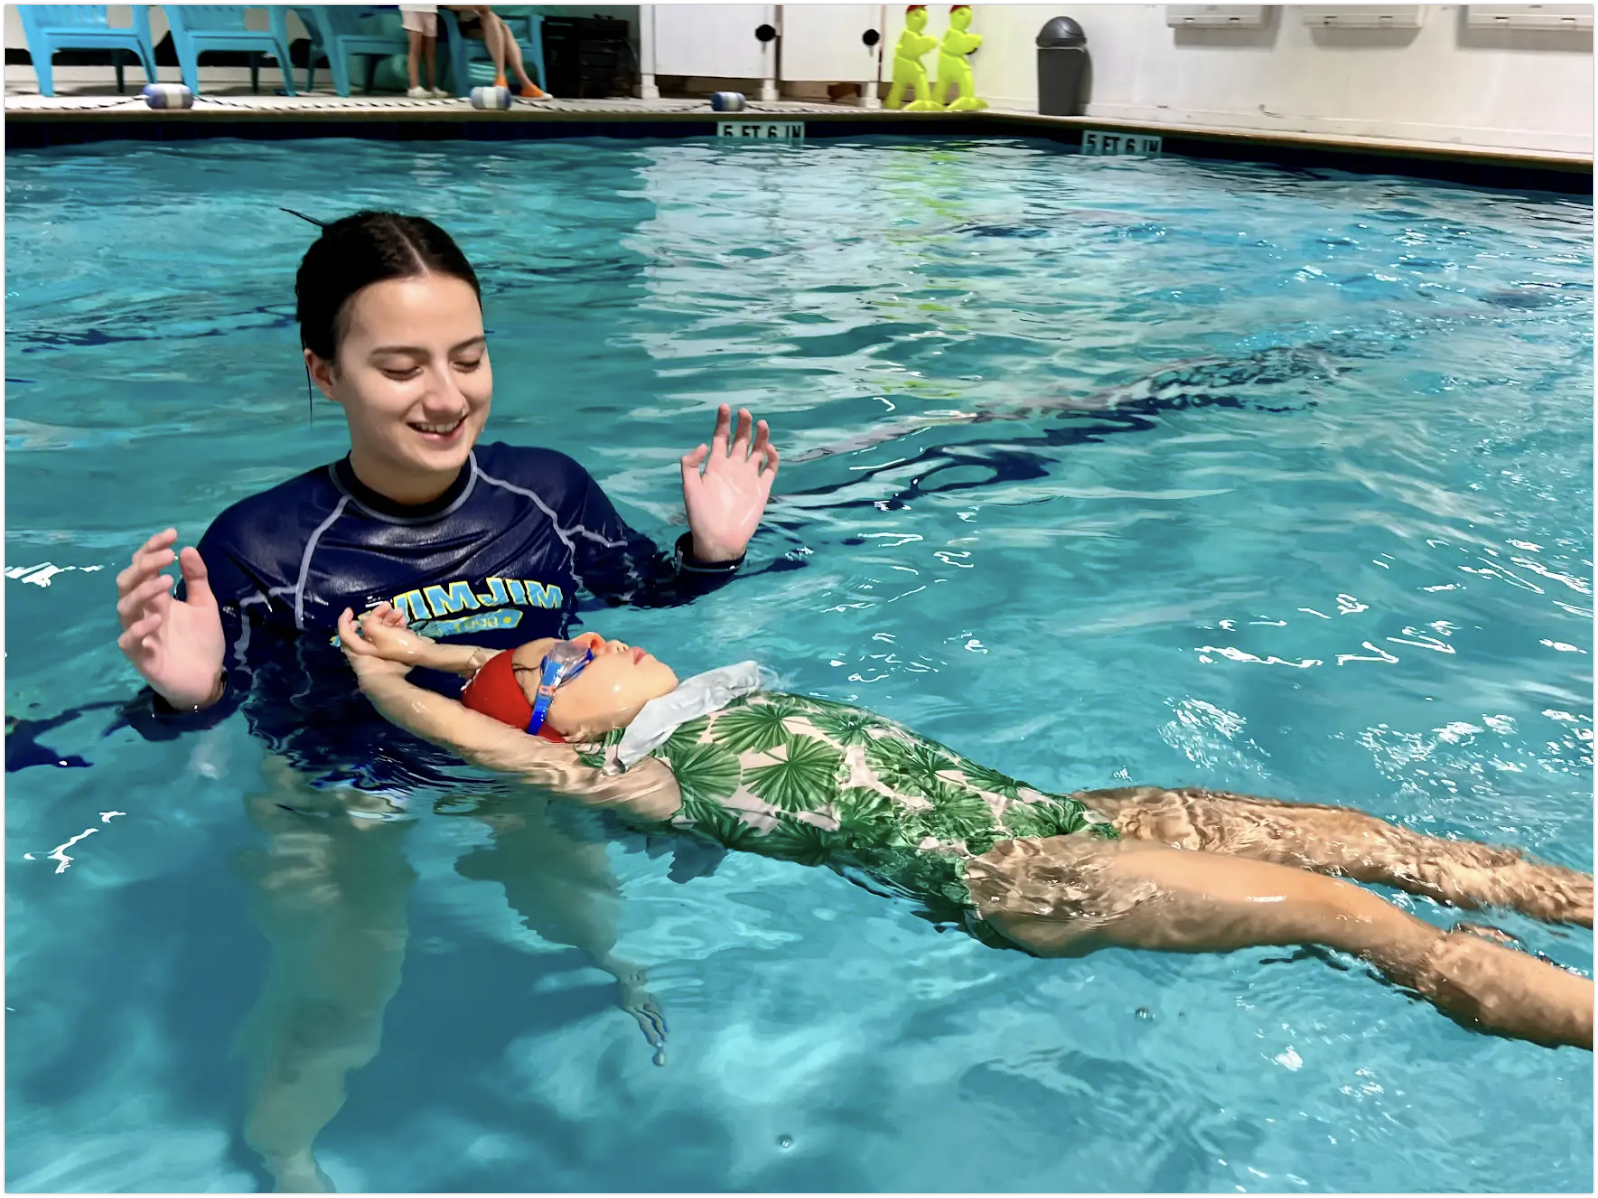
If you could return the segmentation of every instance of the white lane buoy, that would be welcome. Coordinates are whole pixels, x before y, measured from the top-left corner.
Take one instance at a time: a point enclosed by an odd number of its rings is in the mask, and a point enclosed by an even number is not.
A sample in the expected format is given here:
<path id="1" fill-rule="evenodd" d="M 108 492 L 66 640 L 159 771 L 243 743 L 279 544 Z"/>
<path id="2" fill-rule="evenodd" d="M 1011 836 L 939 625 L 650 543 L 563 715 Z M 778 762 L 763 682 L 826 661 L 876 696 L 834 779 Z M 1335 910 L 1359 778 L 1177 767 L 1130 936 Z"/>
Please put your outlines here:
<path id="1" fill-rule="evenodd" d="M 191 89 L 182 84 L 156 84 L 147 84 L 142 90 L 142 94 L 151 109 L 187 109 L 193 107 L 195 97 Z"/>
<path id="2" fill-rule="evenodd" d="M 470 93 L 470 102 L 474 108 L 482 110 L 508 110 L 512 105 L 513 95 L 507 87 L 479 86 L 472 89 Z"/>
<path id="3" fill-rule="evenodd" d="M 744 111 L 746 107 L 746 98 L 743 93 L 728 91 L 712 93 L 710 98 L 713 111 L 724 112 L 733 112 Z"/>

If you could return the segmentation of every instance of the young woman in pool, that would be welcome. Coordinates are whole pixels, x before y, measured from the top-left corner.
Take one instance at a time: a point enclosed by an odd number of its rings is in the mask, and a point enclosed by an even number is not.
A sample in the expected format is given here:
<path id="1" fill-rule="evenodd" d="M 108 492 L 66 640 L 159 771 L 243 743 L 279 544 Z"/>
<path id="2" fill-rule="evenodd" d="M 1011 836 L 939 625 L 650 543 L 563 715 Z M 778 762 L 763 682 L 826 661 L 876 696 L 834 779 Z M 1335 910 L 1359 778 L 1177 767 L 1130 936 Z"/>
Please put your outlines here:
<path id="1" fill-rule="evenodd" d="M 477 274 L 450 236 L 427 219 L 366 211 L 327 224 L 299 265 L 295 287 L 304 365 L 321 394 L 342 408 L 351 436 L 348 456 L 235 503 L 217 517 L 197 546 L 177 553 L 174 529 L 150 537 L 117 579 L 120 648 L 150 686 L 124 715 L 148 739 L 168 739 L 215 724 L 241 706 L 252 732 L 270 749 L 262 792 L 245 797 L 246 810 L 267 841 L 248 868 L 255 918 L 273 948 L 267 984 L 241 1035 L 251 1077 L 244 1132 L 284 1189 L 325 1185 L 310 1151 L 315 1137 L 344 1101 L 344 1076 L 376 1053 L 384 1007 L 398 986 L 407 936 L 404 822 L 390 822 L 417 781 L 436 781 L 448 757 L 394 732 L 360 696 L 333 645 L 338 612 L 390 600 L 435 641 L 514 646 L 534 636 L 565 636 L 583 591 L 604 602 L 654 606 L 689 602 L 733 578 L 761 518 L 779 462 L 765 423 L 720 407 L 712 440 L 680 459 L 688 528 L 669 555 L 624 523 L 599 485 L 575 460 L 553 450 L 478 443 L 492 406 L 493 377 Z M 580 949 L 621 983 L 623 1005 L 638 1013 L 647 1006 L 636 971 L 611 955 L 615 926 L 593 918 L 591 894 L 607 884 L 602 852 L 579 877 L 563 864 L 532 897 L 515 898 L 528 924 Z M 417 672 L 416 680 L 457 694 L 458 676 Z M 164 571 L 177 561 L 183 578 L 177 595 Z"/>
<path id="2" fill-rule="evenodd" d="M 402 614 L 382 604 L 357 621 L 351 610 L 339 618 L 341 644 L 368 699 L 391 721 L 487 769 L 520 776 L 547 790 L 739 849 L 865 874 L 917 900 L 934 919 L 958 921 L 980 939 L 1042 956 L 1078 956 L 1106 945 L 1180 951 L 1226 951 L 1253 946 L 1311 944 L 1353 953 L 1467 1026 L 1549 1045 L 1592 1046 L 1594 983 L 1464 926 L 1446 933 L 1337 875 L 1390 886 L 1464 907 L 1507 906 L 1540 919 L 1592 926 L 1593 884 L 1590 874 L 1527 860 L 1514 851 L 1420 836 L 1356 811 L 1213 792 L 1145 787 L 1046 795 L 859 708 L 761 689 L 753 662 L 711 672 L 685 682 L 643 650 L 587 633 L 573 642 L 542 638 L 508 651 L 437 645 L 405 628 Z M 458 702 L 413 686 L 406 676 L 418 666 L 470 677 Z"/>
<path id="3" fill-rule="evenodd" d="M 581 588 L 606 599 L 651 605 L 685 601 L 724 582 L 736 569 L 764 511 L 779 460 L 765 425 L 741 411 L 735 435 L 723 404 L 712 441 L 682 457 L 683 492 L 689 526 L 669 558 L 623 522 L 597 483 L 572 459 L 554 451 L 477 443 L 491 410 L 493 379 L 477 275 L 454 241 L 432 221 L 390 213 L 364 212 L 327 224 L 299 266 L 295 289 L 305 367 L 319 390 L 345 412 L 352 447 L 346 457 L 235 503 L 216 519 L 196 548 L 175 553 L 172 528 L 149 539 L 117 578 L 121 649 L 152 687 L 152 711 L 135 725 L 149 728 L 182 713 L 207 712 L 206 724 L 253 687 L 276 682 L 289 703 L 327 682 L 288 648 L 310 631 L 306 646 L 328 646 L 338 611 L 388 598 L 436 639 L 512 646 L 535 636 L 564 634 Z M 165 567 L 180 564 L 186 595 L 174 599 Z"/>

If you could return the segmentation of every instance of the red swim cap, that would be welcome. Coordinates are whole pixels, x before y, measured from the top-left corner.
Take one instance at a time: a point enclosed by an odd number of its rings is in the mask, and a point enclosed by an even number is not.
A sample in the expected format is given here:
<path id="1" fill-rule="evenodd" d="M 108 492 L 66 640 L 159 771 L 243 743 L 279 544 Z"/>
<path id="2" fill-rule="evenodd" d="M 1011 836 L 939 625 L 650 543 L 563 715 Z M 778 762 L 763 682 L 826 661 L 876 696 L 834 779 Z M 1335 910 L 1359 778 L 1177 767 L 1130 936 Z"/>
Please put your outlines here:
<path id="1" fill-rule="evenodd" d="M 466 707 L 525 732 L 532 718 L 533 709 L 515 675 L 512 649 L 497 654 L 481 667 L 461 691 L 461 701 Z M 536 735 L 558 743 L 564 743 L 564 738 L 546 721 Z"/>

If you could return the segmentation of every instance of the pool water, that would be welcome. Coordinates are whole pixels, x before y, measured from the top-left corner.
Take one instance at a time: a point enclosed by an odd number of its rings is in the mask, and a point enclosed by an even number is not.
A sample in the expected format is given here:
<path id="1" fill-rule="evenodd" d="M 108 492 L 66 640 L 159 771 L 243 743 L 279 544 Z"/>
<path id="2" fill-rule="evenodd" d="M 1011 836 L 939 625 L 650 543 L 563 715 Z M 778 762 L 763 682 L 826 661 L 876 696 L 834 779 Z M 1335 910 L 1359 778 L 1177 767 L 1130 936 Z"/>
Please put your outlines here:
<path id="1" fill-rule="evenodd" d="M 497 385 L 491 437 L 566 449 L 595 472 L 632 521 L 666 541 L 681 516 L 675 458 L 705 437 L 717 401 L 748 405 L 770 420 L 787 458 L 747 577 L 687 610 L 601 612 L 590 624 L 688 667 L 758 656 L 792 689 L 862 703 L 1047 790 L 1158 781 L 1357 806 L 1422 831 L 1514 844 L 1557 863 L 1592 869 L 1592 207 L 1569 199 L 1190 161 L 1085 158 L 1029 141 L 921 143 L 869 140 L 788 147 L 593 140 L 520 145 L 308 143 L 104 146 L 6 155 L 6 712 L 32 721 L 132 693 L 137 679 L 115 649 L 113 578 L 139 540 L 170 523 L 191 543 L 226 503 L 343 452 L 342 422 L 327 403 L 309 410 L 292 317 L 292 272 L 313 231 L 278 205 L 323 217 L 383 205 L 432 215 L 459 239 L 482 275 Z M 993 951 L 823 871 L 747 856 L 708 862 L 633 835 L 573 831 L 620 879 L 618 955 L 643 966 L 671 1030 L 660 1068 L 605 975 L 524 927 L 482 864 L 536 878 L 558 854 L 490 850 L 491 822 L 420 803 L 414 820 L 373 827 L 386 867 L 341 866 L 348 895 L 404 904 L 410 937 L 377 1050 L 317 1143 L 322 1168 L 341 1190 L 1592 1190 L 1593 1056 L 1471 1035 L 1343 958 L 1272 949 L 1190 958 L 1118 950 L 1064 963 Z M 7 775 L 6 1182 L 17 1190 L 230 1190 L 270 1184 L 242 1136 L 254 1004 L 315 954 L 273 972 L 258 923 L 262 754 L 237 718 L 203 736 L 147 743 L 96 708 L 31 736 L 42 756 L 91 762 Z M 333 993 L 306 981 L 296 1067 L 352 1048 Z M 1591 974 L 1592 933 L 1491 914 L 1529 949 Z M 340 917 L 307 882 L 299 927 Z M 1445 926 L 1456 913 L 1399 894 L 1394 900 Z M 307 830 L 298 852 L 358 854 Z"/>

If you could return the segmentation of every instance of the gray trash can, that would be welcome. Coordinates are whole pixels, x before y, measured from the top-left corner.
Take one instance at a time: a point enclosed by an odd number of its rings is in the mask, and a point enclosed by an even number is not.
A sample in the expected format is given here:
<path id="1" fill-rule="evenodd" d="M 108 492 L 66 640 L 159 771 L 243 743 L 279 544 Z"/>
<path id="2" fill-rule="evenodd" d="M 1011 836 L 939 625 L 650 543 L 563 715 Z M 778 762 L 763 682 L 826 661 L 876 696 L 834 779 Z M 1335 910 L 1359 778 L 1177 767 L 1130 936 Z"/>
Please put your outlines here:
<path id="1" fill-rule="evenodd" d="M 1077 22 L 1069 17 L 1056 17 L 1048 22 L 1036 37 L 1039 109 L 1040 115 L 1061 116 L 1080 116 L 1084 114 L 1085 100 L 1085 82 L 1089 60 L 1085 35 Z"/>

